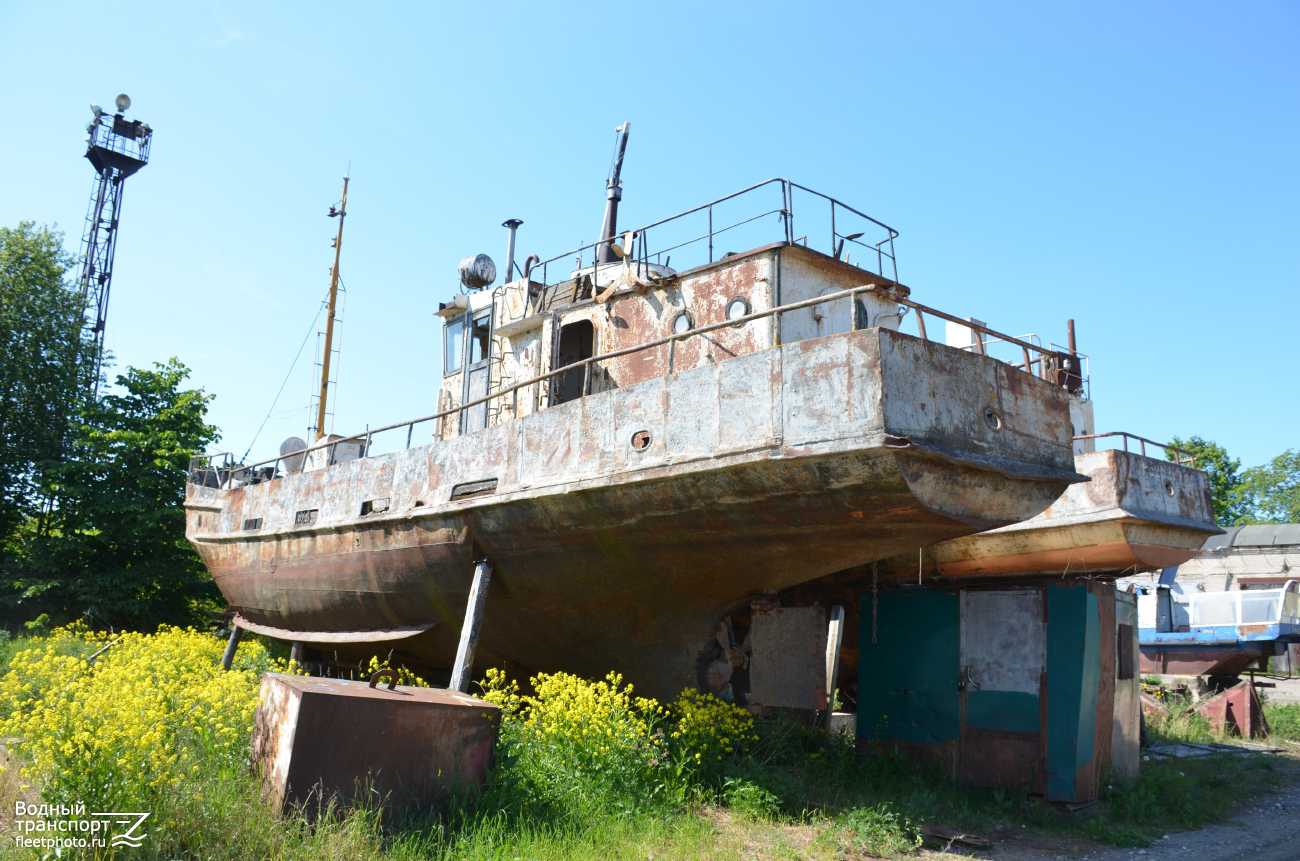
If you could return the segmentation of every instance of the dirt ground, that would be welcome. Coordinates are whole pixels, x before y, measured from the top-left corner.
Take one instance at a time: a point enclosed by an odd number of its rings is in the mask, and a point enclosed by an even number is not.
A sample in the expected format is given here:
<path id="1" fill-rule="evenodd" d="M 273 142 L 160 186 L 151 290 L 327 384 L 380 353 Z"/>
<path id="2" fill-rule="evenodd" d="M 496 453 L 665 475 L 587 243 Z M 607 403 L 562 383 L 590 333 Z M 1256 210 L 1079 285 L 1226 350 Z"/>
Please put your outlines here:
<path id="1" fill-rule="evenodd" d="M 1286 680 L 1270 680 L 1277 686 L 1272 689 L 1265 689 L 1264 693 L 1270 703 L 1293 703 L 1300 702 L 1300 678 Z"/>
<path id="2" fill-rule="evenodd" d="M 975 853 L 928 851 L 922 856 L 928 859 L 951 858 L 958 854 L 997 861 L 1155 861 L 1293 861 L 1300 861 L 1300 782 L 1281 794 L 1262 796 L 1240 810 L 1225 823 L 1187 832 L 1171 832 L 1144 849 L 1106 847 L 1087 841 L 1065 839 L 1055 846 L 1040 838 L 995 832 L 984 835 L 994 841 L 993 848 Z"/>
<path id="3" fill-rule="evenodd" d="M 1171 833 L 1144 849 L 1120 849 L 1072 844 L 1055 847 L 1017 845 L 1018 841 L 1002 843 L 980 856 L 1001 861 L 1054 861 L 1058 859 L 1098 861 L 1220 861 L 1297 861 L 1300 857 L 1300 784 L 1296 784 L 1285 794 L 1262 797 L 1241 811 L 1228 822 L 1189 832 Z M 930 853 L 931 857 L 938 858 L 943 853 Z"/>

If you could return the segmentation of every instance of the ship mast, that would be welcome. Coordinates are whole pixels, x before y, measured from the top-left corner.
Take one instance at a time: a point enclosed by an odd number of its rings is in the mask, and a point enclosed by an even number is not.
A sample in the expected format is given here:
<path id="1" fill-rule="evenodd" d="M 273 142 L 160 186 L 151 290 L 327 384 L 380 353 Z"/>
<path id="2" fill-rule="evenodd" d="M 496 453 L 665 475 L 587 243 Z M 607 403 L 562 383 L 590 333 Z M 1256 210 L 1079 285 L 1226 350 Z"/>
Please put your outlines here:
<path id="1" fill-rule="evenodd" d="M 322 372 L 316 422 L 316 442 L 325 437 L 325 424 L 332 344 L 339 278 L 339 265 L 346 206 L 349 177 L 345 174 L 340 208 L 336 212 L 332 206 L 329 215 L 338 217 L 338 230 L 334 245 L 336 254 L 331 274 L 324 348 L 322 356 Z"/>

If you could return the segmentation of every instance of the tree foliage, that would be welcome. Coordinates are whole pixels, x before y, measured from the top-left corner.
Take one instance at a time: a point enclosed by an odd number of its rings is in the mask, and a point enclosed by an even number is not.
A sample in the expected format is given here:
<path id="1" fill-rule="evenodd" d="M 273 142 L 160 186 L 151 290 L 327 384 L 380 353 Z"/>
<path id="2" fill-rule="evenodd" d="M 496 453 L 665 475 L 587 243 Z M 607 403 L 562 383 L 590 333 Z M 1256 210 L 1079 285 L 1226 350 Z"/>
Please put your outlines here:
<path id="1" fill-rule="evenodd" d="M 46 227 L 36 228 L 32 222 L 20 222 L 17 228 L 0 227 L 0 481 L 0 548 L 9 543 L 26 519 L 35 516 L 46 498 L 43 487 L 48 473 L 67 457 L 67 429 L 83 404 L 93 363 L 93 342 L 83 334 L 83 297 L 64 278 L 74 259 L 64 251 L 62 233 Z"/>
<path id="2" fill-rule="evenodd" d="M 1209 480 L 1212 501 L 1216 522 L 1221 526 L 1235 526 L 1242 514 L 1242 506 L 1238 491 L 1241 480 L 1240 473 L 1240 460 L 1230 458 L 1225 448 L 1212 441 L 1194 435 L 1184 440 L 1176 436 L 1170 445 L 1187 451 L 1195 456 L 1195 467 L 1205 472 Z M 1172 461 L 1177 459 L 1178 454 L 1166 450 L 1166 458 Z"/>
<path id="3" fill-rule="evenodd" d="M 1246 470 L 1242 475 L 1238 492 L 1244 511 L 1240 523 L 1300 523 L 1300 450 L 1286 450 L 1267 464 Z"/>
<path id="4" fill-rule="evenodd" d="M 65 619 L 86 617 L 95 624 L 151 630 L 161 623 L 182 624 L 201 620 L 202 611 L 219 598 L 210 577 L 185 537 L 184 492 L 190 456 L 219 438 L 217 429 L 204 421 L 210 397 L 199 390 L 181 388 L 190 371 L 175 358 L 150 370 L 131 368 L 117 378 L 118 391 L 87 405 L 71 432 L 70 457 L 50 474 L 50 490 L 58 502 L 38 531 L 23 540 L 11 592 L 26 610 L 18 615 L 30 616 L 41 610 Z"/>
<path id="5" fill-rule="evenodd" d="M 1300 450 L 1286 450 L 1267 464 L 1240 471 L 1240 460 L 1231 458 L 1224 447 L 1196 435 L 1185 440 L 1175 437 L 1171 445 L 1188 451 L 1196 456 L 1196 467 L 1206 472 L 1210 482 L 1212 500 L 1217 523 L 1224 527 L 1253 524 L 1300 522 Z M 1175 460 L 1178 455 L 1166 451 L 1168 460 Z"/>

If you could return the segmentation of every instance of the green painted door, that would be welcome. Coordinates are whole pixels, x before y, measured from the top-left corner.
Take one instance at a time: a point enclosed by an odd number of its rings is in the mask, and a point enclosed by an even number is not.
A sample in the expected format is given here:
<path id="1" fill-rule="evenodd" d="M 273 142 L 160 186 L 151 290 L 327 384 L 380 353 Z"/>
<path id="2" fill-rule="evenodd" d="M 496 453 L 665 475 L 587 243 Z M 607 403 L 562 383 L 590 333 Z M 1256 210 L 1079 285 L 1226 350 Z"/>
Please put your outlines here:
<path id="1" fill-rule="evenodd" d="M 958 596 L 944 589 L 886 590 L 878 593 L 878 604 L 873 613 L 871 592 L 864 593 L 861 607 L 857 734 L 859 739 L 937 744 L 958 739 L 960 731 Z"/>

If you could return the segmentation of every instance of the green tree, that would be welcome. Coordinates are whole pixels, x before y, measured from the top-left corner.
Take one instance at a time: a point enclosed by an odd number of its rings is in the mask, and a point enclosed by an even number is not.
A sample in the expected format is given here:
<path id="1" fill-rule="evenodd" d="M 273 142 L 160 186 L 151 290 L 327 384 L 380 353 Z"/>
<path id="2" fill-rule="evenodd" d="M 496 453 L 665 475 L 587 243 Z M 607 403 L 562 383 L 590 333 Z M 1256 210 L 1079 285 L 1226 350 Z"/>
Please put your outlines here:
<path id="1" fill-rule="evenodd" d="M 219 438 L 217 429 L 204 421 L 211 397 L 198 390 L 181 388 L 190 371 L 175 358 L 150 370 L 130 368 L 116 379 L 119 391 L 85 407 L 82 421 L 73 428 L 71 457 L 53 473 L 51 491 L 57 500 L 48 534 L 32 535 L 24 542 L 19 574 L 9 584 L 21 617 L 28 618 L 43 611 L 60 618 L 87 617 L 93 624 L 149 630 L 161 623 L 182 624 L 201 621 L 205 610 L 219 602 L 218 593 L 202 562 L 185 538 L 184 495 L 190 457 Z"/>
<path id="2" fill-rule="evenodd" d="M 1209 479 L 1212 503 L 1216 520 L 1220 526 L 1232 526 L 1238 524 L 1245 511 L 1238 491 L 1242 480 L 1239 473 L 1241 460 L 1230 458 L 1225 448 L 1212 441 L 1206 440 L 1198 436 L 1192 436 L 1184 440 L 1176 436 L 1169 445 L 1187 451 L 1195 456 L 1195 467 L 1205 472 Z M 1166 450 L 1166 459 L 1176 461 L 1178 454 Z"/>
<path id="3" fill-rule="evenodd" d="M 95 345 L 84 333 L 84 303 L 79 291 L 64 279 L 75 260 L 64 251 L 62 233 L 45 227 L 37 228 L 30 222 L 20 222 L 16 229 L 0 227 L 0 481 L 0 547 L 7 547 L 25 522 L 36 515 L 44 499 L 45 475 L 67 457 L 68 428 L 85 401 Z"/>
<path id="4" fill-rule="evenodd" d="M 1249 469 L 1242 474 L 1238 492 L 1241 501 L 1242 515 L 1240 523 L 1300 523 L 1300 450 L 1291 449 L 1284 452 L 1267 464 Z"/>

